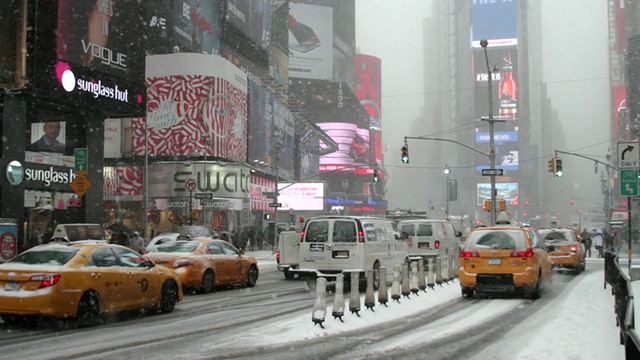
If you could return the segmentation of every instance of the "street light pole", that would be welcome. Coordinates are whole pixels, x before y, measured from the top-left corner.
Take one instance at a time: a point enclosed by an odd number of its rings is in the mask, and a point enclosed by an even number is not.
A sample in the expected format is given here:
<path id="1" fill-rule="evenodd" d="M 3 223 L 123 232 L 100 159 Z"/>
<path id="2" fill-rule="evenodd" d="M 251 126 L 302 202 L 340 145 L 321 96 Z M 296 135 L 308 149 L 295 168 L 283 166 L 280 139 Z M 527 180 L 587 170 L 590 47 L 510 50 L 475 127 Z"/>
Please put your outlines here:
<path id="1" fill-rule="evenodd" d="M 488 119 L 482 119 L 489 122 L 490 142 L 489 158 L 490 162 L 490 168 L 495 170 L 495 152 L 494 129 L 494 122 L 496 121 L 493 117 L 492 78 L 492 72 L 489 63 L 487 50 L 488 40 L 481 40 L 480 43 L 484 50 L 487 70 L 488 88 L 488 96 L 489 114 Z M 491 187 L 491 207 L 490 211 L 491 225 L 495 225 L 496 217 L 496 210 L 497 206 L 496 199 L 496 180 L 495 175 L 490 175 Z"/>
<path id="2" fill-rule="evenodd" d="M 275 189 L 274 193 L 273 200 L 276 205 L 274 208 L 274 227 L 273 234 L 272 251 L 277 246 L 278 236 L 277 216 L 278 214 L 278 198 L 279 192 L 278 188 L 279 176 L 279 151 L 281 146 L 280 139 L 280 130 L 275 130 L 273 134 L 276 141 L 275 152 Z"/>
<path id="3" fill-rule="evenodd" d="M 144 229 L 143 231 L 144 237 L 148 239 L 150 237 L 148 233 L 149 213 L 149 174 L 148 167 L 149 169 L 148 148 L 148 117 L 145 117 L 144 122 L 144 151 L 145 155 L 144 164 L 144 203 L 143 207 L 144 215 Z"/>
<path id="4" fill-rule="evenodd" d="M 445 186 L 446 192 L 445 191 L 446 203 L 445 213 L 447 221 L 449 218 L 449 209 L 450 195 L 449 197 L 450 192 L 450 188 L 449 177 L 450 169 L 448 165 L 445 165 L 444 173 L 446 176 L 446 188 Z"/>
<path id="5" fill-rule="evenodd" d="M 208 136 L 204 136 L 204 140 L 205 144 L 204 149 L 204 153 L 203 174 L 203 181 L 205 184 L 208 179 L 207 162 L 207 156 L 209 144 L 209 138 Z M 201 201 L 203 205 L 202 208 L 202 221 L 203 221 L 202 225 L 206 227 L 206 217 L 207 211 L 205 211 L 205 206 L 206 202 L 202 200 Z"/>

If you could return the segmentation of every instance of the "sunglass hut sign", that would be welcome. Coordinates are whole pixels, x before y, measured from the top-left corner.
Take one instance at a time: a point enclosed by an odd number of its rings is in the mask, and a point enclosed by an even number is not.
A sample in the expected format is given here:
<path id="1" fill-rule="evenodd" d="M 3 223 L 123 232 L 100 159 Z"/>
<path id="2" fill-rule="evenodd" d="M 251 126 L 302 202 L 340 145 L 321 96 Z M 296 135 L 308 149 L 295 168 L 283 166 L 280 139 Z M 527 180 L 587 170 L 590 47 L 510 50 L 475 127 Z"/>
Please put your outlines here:
<path id="1" fill-rule="evenodd" d="M 129 91 L 130 90 L 118 86 L 117 84 L 109 84 L 100 80 L 91 80 L 83 79 L 81 75 L 76 76 L 69 65 L 63 62 L 59 62 L 56 66 L 56 75 L 62 87 L 65 91 L 70 93 L 76 91 L 89 93 L 95 98 L 105 98 L 127 103 L 135 100 L 138 104 L 142 101 L 141 95 L 136 95 L 134 100 Z"/>

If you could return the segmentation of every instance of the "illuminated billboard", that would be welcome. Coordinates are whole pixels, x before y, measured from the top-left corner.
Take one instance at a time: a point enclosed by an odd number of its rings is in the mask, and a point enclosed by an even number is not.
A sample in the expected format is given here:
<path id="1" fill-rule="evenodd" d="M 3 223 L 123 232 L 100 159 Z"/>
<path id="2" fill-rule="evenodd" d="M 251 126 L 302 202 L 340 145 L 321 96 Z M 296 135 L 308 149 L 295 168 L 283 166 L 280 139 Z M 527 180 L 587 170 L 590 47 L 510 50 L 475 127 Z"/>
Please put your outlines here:
<path id="1" fill-rule="evenodd" d="M 518 170 L 519 164 L 519 154 L 518 131 L 498 131 L 494 133 L 494 143 L 496 155 L 496 168 L 508 171 L 514 171 Z M 489 143 L 490 137 L 488 132 L 476 132 L 475 141 L 476 145 L 475 148 L 487 154 L 489 153 Z M 479 171 L 490 167 L 488 156 L 476 153 L 476 170 Z"/>
<path id="2" fill-rule="evenodd" d="M 285 210 L 290 209 L 301 211 L 313 211 L 324 210 L 325 183 L 278 183 L 279 194 L 278 197 L 278 202 L 282 204 L 281 209 Z"/>
<path id="3" fill-rule="evenodd" d="M 517 45 L 517 7 L 516 0 L 502 0 L 498 1 L 492 0 L 473 0 L 472 5 L 472 24 L 471 33 L 472 47 L 476 48 L 480 47 L 480 40 L 487 39 L 489 47 L 504 46 L 512 46 Z"/>
<path id="4" fill-rule="evenodd" d="M 497 195 L 496 196 L 496 200 L 505 199 L 507 206 L 512 205 L 518 205 L 519 198 L 518 189 L 518 183 L 495 183 Z M 485 200 L 491 200 L 491 183 L 477 183 L 477 205 L 483 205 Z"/>
<path id="5" fill-rule="evenodd" d="M 500 70 L 492 72 L 492 111 L 494 117 L 504 120 L 517 120 L 518 116 L 518 103 L 519 99 L 518 94 L 518 53 L 515 47 L 508 48 L 492 48 L 487 50 L 487 56 L 489 60 L 489 68 Z M 486 58 L 483 49 L 473 51 L 473 71 L 475 86 L 474 96 L 475 98 L 475 111 L 476 117 L 487 117 L 489 105 L 488 88 L 488 76 Z"/>

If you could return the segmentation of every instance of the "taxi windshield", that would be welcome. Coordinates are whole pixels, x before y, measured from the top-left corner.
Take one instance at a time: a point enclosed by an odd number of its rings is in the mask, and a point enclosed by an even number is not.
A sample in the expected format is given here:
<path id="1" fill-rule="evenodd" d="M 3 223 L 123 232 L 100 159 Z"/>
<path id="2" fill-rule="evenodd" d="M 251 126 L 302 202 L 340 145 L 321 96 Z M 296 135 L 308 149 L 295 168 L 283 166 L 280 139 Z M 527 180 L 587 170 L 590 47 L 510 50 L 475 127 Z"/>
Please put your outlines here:
<path id="1" fill-rule="evenodd" d="M 35 265 L 52 265 L 57 266 L 66 264 L 79 250 L 78 248 L 64 247 L 56 247 L 55 249 L 51 248 L 33 250 L 22 253 L 8 262 L 13 263 L 17 263 Z"/>
<path id="2" fill-rule="evenodd" d="M 540 230 L 539 232 L 541 236 L 543 236 L 545 241 L 569 241 L 569 237 L 567 233 L 563 231 L 548 231 Z"/>
<path id="3" fill-rule="evenodd" d="M 173 242 L 169 243 L 163 244 L 154 249 L 154 252 L 179 253 L 191 253 L 195 251 L 198 247 L 200 243 L 182 242 Z"/>
<path id="4" fill-rule="evenodd" d="M 514 250 L 527 249 L 523 231 L 517 230 L 483 230 L 479 231 L 474 231 L 470 234 L 464 249 L 472 250 L 471 249 L 481 250 L 488 249 Z"/>

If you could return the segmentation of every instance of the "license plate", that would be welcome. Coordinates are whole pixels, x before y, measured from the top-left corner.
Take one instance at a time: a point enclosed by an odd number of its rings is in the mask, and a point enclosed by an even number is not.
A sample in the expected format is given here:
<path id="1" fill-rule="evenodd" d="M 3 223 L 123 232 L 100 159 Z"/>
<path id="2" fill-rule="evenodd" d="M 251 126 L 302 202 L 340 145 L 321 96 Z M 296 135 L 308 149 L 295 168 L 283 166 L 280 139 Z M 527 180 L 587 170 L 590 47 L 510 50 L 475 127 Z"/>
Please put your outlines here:
<path id="1" fill-rule="evenodd" d="M 418 248 L 421 249 L 430 249 L 430 243 L 428 242 L 421 242 L 419 243 L 418 244 Z"/>
<path id="2" fill-rule="evenodd" d="M 501 264 L 501 259 L 499 258 L 490 258 L 489 260 L 489 264 L 492 265 L 497 265 Z"/>
<path id="3" fill-rule="evenodd" d="M 349 258 L 349 251 L 347 250 L 342 250 L 338 251 L 334 251 L 333 253 L 333 257 L 336 258 Z"/>
<path id="4" fill-rule="evenodd" d="M 17 282 L 6 282 L 4 288 L 7 291 L 18 291 L 20 288 L 20 284 Z"/>

